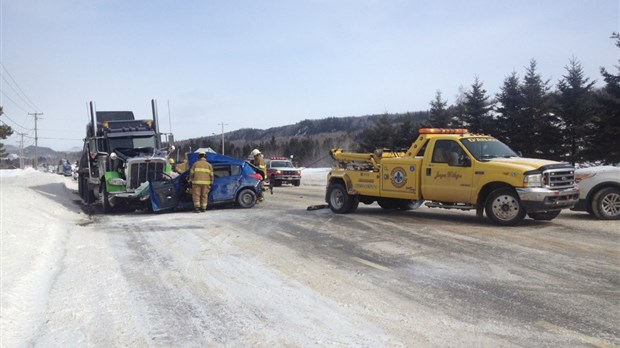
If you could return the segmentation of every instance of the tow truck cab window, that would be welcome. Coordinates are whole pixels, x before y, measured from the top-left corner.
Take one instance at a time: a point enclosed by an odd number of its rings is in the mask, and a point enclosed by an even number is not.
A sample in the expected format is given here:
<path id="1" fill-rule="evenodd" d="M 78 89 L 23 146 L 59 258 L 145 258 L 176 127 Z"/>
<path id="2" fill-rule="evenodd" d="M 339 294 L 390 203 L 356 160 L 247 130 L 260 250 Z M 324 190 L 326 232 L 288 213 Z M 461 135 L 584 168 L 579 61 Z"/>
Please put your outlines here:
<path id="1" fill-rule="evenodd" d="M 453 141 L 449 140 L 437 140 L 434 147 L 433 151 L 432 160 L 433 163 L 447 163 L 448 161 L 449 150 Z"/>
<path id="2" fill-rule="evenodd" d="M 426 141 L 420 149 L 416 155 L 416 157 L 424 157 L 427 146 L 429 142 L 427 139 Z"/>
<path id="3" fill-rule="evenodd" d="M 437 163 L 447 163 L 451 166 L 469 166 L 471 162 L 461 146 L 456 141 L 450 140 L 437 140 L 434 149 L 432 158 L 432 162 Z"/>

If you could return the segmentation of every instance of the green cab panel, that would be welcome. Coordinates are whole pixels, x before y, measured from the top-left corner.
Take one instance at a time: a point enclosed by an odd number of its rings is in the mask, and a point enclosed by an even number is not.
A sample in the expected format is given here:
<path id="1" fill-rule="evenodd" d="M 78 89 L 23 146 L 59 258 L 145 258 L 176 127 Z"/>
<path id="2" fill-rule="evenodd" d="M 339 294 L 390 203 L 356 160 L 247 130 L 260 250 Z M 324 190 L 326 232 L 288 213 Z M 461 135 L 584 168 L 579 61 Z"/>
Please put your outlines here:
<path id="1" fill-rule="evenodd" d="M 121 192 L 126 190 L 125 186 L 123 185 L 113 185 L 109 184 L 109 180 L 113 178 L 122 178 L 118 172 L 114 171 L 109 171 L 111 172 L 106 172 L 104 175 L 107 192 Z"/>

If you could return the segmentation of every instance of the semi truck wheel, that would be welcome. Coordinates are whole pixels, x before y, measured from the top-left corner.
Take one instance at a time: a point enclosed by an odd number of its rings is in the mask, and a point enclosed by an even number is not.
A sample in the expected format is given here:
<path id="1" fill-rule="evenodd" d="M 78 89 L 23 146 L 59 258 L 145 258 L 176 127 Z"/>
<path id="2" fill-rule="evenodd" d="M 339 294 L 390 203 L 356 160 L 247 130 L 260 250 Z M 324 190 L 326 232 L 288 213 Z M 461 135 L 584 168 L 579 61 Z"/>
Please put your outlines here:
<path id="1" fill-rule="evenodd" d="M 593 215 L 602 220 L 616 220 L 620 219 L 620 189 L 613 187 L 608 187 L 600 190 L 593 195 L 591 206 Z"/>
<path id="2" fill-rule="evenodd" d="M 357 204 L 355 202 L 359 203 L 359 199 L 356 199 L 348 194 L 344 185 L 339 183 L 330 184 L 327 195 L 328 199 L 328 205 L 334 213 L 343 214 L 350 213 L 357 208 Z"/>
<path id="3" fill-rule="evenodd" d="M 517 194 L 513 189 L 507 188 L 500 188 L 491 192 L 487 198 L 485 206 L 485 210 L 488 217 L 496 224 L 504 226 L 514 226 L 523 220 L 526 214 L 525 210 L 521 205 Z"/>

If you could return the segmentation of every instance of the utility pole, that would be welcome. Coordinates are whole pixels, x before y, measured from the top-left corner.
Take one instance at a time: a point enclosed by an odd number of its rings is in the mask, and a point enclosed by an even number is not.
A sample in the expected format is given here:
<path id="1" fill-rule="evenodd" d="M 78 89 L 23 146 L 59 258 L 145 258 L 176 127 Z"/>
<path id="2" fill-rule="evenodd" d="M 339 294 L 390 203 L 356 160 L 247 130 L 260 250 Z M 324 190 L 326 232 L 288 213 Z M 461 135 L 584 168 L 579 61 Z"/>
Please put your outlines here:
<path id="1" fill-rule="evenodd" d="M 18 133 L 20 132 L 16 133 L 21 136 L 20 145 L 20 169 L 24 169 L 24 154 L 23 149 L 24 151 L 23 144 L 24 146 L 24 141 L 23 139 L 26 134 L 27 133 Z"/>
<path id="2" fill-rule="evenodd" d="M 221 154 L 223 155 L 225 154 L 224 147 L 225 142 L 224 137 L 224 126 L 229 124 L 226 124 L 222 122 L 223 123 L 219 123 L 219 126 L 220 124 L 222 128 L 221 133 Z"/>
<path id="3" fill-rule="evenodd" d="M 37 122 L 39 118 L 38 116 L 43 114 L 43 113 L 36 112 L 34 113 L 28 113 L 28 115 L 30 115 L 34 116 L 35 122 L 35 149 L 34 166 L 35 170 L 38 170 L 38 133 Z"/>

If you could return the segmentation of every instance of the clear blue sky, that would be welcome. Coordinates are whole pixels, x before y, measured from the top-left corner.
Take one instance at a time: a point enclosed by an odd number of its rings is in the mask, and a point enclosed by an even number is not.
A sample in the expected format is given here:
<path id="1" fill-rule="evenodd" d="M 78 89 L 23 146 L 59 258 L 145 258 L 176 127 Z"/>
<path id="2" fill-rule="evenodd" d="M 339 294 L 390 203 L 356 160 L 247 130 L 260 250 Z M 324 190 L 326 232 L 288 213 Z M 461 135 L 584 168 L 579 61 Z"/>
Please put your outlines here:
<path id="1" fill-rule="evenodd" d="M 531 58 L 537 59 L 540 74 L 555 86 L 572 57 L 581 62 L 588 78 L 601 82 L 599 68 L 603 66 L 614 71 L 620 55 L 609 35 L 620 30 L 619 0 L 431 1 L 399 0 L 223 0 L 219 1 L 107 0 L 1 0 L 1 58 L 3 66 L 0 101 L 11 121 L 0 117 L 15 130 L 33 135 L 34 119 L 27 112 L 44 112 L 39 124 L 39 145 L 62 151 L 81 146 L 87 121 L 86 102 L 95 100 L 98 110 L 131 110 L 142 118 L 150 118 L 150 99 L 157 98 L 163 131 L 169 131 L 168 106 L 170 102 L 172 130 L 178 140 L 220 133 L 222 121 L 226 131 L 249 127 L 265 129 L 311 119 L 426 110 L 438 89 L 452 104 L 461 85 L 467 90 L 477 75 L 490 95 L 497 93 L 505 77 L 515 70 L 521 77 Z M 16 134 L 3 143 L 18 145 Z M 28 99 L 19 97 L 14 79 Z"/>

